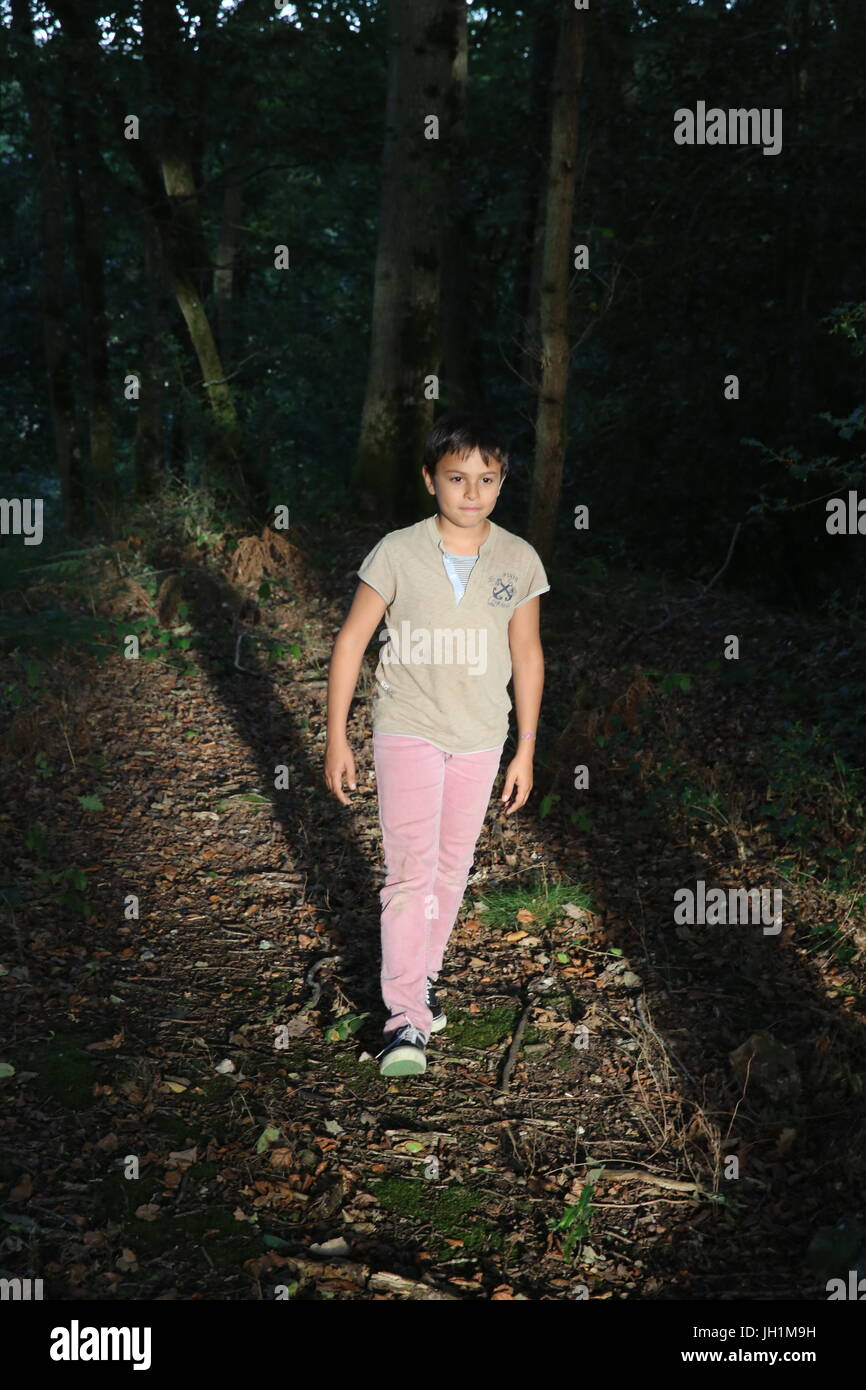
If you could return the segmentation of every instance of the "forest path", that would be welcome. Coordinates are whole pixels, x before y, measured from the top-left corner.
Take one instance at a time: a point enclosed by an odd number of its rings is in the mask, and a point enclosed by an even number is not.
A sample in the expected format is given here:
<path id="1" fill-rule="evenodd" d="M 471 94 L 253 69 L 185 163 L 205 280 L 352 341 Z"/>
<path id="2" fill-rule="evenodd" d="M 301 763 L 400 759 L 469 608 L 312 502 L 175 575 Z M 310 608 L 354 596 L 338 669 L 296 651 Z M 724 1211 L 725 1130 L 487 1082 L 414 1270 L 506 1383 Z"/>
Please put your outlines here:
<path id="1" fill-rule="evenodd" d="M 29 892 L 7 913 L 5 1059 L 16 1067 L 3 1141 L 8 1273 L 44 1277 L 51 1298 L 268 1298 L 282 1284 L 302 1298 L 574 1298 L 825 1298 L 822 1282 L 803 1262 L 812 1234 L 853 1207 L 864 1179 L 862 899 L 842 924 L 858 950 L 840 956 L 829 925 L 816 955 L 814 930 L 838 907 L 801 848 L 782 860 L 778 826 L 754 815 L 767 793 L 762 759 L 783 719 L 792 680 L 801 706 L 822 688 L 814 628 L 715 591 L 642 647 L 642 665 L 623 666 L 615 651 L 625 629 L 658 621 L 658 592 L 627 577 L 593 589 L 556 573 L 543 611 L 547 676 L 537 790 L 525 810 L 508 818 L 497 806 L 507 748 L 461 914 L 449 944 L 440 993 L 450 1023 L 431 1039 L 425 1075 L 388 1082 L 372 1058 L 381 1046 L 378 921 L 381 849 L 365 701 L 357 699 L 349 722 L 359 786 L 345 809 L 323 787 L 326 661 L 353 590 L 355 562 L 315 567 L 300 547 L 288 591 L 254 601 L 267 569 L 249 545 L 240 565 L 199 567 L 187 553 L 149 606 L 165 618 L 165 661 L 58 662 L 34 708 L 19 715 L 5 766 L 5 826 Z M 696 883 L 772 887 L 787 878 L 782 932 L 751 925 L 675 926 L 671 892 Z M 572 791 L 570 767 L 545 766 L 579 689 L 586 699 L 574 745 L 591 768 L 591 793 Z M 852 836 L 820 803 L 820 787 L 789 771 L 812 837 L 844 847 Z M 712 670 L 723 634 L 734 630 L 762 655 L 756 690 L 746 669 Z M 40 866 L 83 869 L 92 916 L 86 919 Z M 104 611 L 148 612 L 147 594 L 128 580 Z M 185 650 L 176 605 L 186 600 L 201 643 Z M 770 1035 L 767 1056 L 730 1058 L 756 1031 Z M 46 852 L 22 848 L 31 825 L 43 827 Z M 262 633 L 295 650 L 267 661 Z M 232 611 L 251 620 L 239 655 Z M 348 551 L 362 557 L 368 533 L 357 534 Z M 659 672 L 693 674 L 664 688 Z M 559 798 L 539 812 L 554 775 Z M 315 537 L 329 555 L 337 536 Z"/>

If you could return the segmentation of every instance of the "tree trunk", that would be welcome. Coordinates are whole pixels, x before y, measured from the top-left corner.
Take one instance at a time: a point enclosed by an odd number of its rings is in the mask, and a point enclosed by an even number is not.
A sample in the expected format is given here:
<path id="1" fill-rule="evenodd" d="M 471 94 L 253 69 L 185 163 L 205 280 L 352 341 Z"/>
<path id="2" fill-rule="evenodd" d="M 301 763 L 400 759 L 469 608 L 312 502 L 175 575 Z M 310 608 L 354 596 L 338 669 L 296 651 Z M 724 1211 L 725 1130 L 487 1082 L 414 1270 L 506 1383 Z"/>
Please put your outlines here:
<path id="1" fill-rule="evenodd" d="M 814 204 L 813 181 L 806 166 L 814 156 L 807 147 L 800 153 L 801 171 L 788 180 L 785 194 L 786 310 L 788 319 L 786 388 L 787 396 L 787 414 L 793 436 L 803 429 L 809 412 L 808 390 L 804 391 L 803 374 L 803 353 L 811 328 L 811 316 L 808 311 L 808 292 L 813 273 L 810 219 Z M 811 0 L 790 0 L 786 37 L 786 52 L 788 64 L 788 91 L 784 106 L 784 138 L 798 152 L 802 147 L 803 103 L 808 75 L 807 65 L 810 45 Z"/>
<path id="2" fill-rule="evenodd" d="M 458 33 L 449 99 L 451 118 L 443 176 L 447 180 L 448 192 L 443 240 L 441 297 L 443 362 L 442 373 L 443 393 L 453 408 L 478 409 L 483 406 L 484 394 L 477 294 L 479 281 L 474 264 L 475 223 L 478 209 L 472 204 L 472 190 L 467 163 L 466 109 L 468 76 L 468 29 L 466 7 L 460 6 L 457 11 Z"/>
<path id="3" fill-rule="evenodd" d="M 65 132 L 67 177 L 73 217 L 74 249 L 80 291 L 86 371 L 91 481 L 97 525 L 102 534 L 112 536 L 118 519 L 119 483 L 115 469 L 109 372 L 108 333 L 105 298 L 104 231 L 102 175 L 98 165 L 99 132 L 85 102 L 79 104 L 73 96 L 67 96 L 62 103 L 62 125 Z M 69 58 L 70 92 L 79 92 L 84 80 L 74 49 Z"/>
<path id="4" fill-rule="evenodd" d="M 390 48 L 379 235 L 374 284 L 371 348 L 358 455 L 352 484 L 361 511 L 407 520 L 417 517 L 418 505 L 430 501 L 420 479 L 423 443 L 433 418 L 434 400 L 425 398 L 425 378 L 438 373 L 440 353 L 439 296 L 444 189 L 441 174 L 440 140 L 424 138 L 426 117 L 438 117 L 445 132 L 449 127 L 448 99 L 458 47 L 458 15 L 464 0 L 388 0 Z"/>
<path id="5" fill-rule="evenodd" d="M 216 341 L 202 299 L 200 286 L 207 284 L 210 268 L 199 215 L 194 171 L 195 145 L 187 139 L 175 104 L 187 89 L 189 76 L 175 8 L 156 0 L 141 0 L 142 53 L 150 88 L 147 97 L 163 113 L 155 140 L 148 139 L 151 121 L 142 122 L 141 139 L 123 139 L 127 156 L 139 176 L 148 212 L 153 217 L 159 234 L 166 271 L 196 355 L 210 411 L 211 430 L 207 445 L 208 467 L 218 490 L 235 502 L 263 512 L 266 488 L 245 452 L 233 396 L 224 371 Z M 126 107 L 108 81 L 100 81 L 104 68 L 94 18 L 71 0 L 57 0 L 52 4 L 64 27 L 88 56 L 89 68 L 119 132 L 124 130 Z"/>
<path id="6" fill-rule="evenodd" d="M 202 375 L 202 382 L 215 418 L 228 435 L 234 435 L 238 429 L 238 420 L 231 387 L 226 380 L 220 353 L 196 283 L 198 267 L 190 256 L 191 248 L 197 243 L 200 224 L 192 167 L 183 150 L 163 147 L 160 161 L 165 190 L 172 216 L 165 226 L 168 254 L 168 271 L 177 301 L 185 322 Z"/>
<path id="7" fill-rule="evenodd" d="M 140 499 L 151 496 L 165 471 L 165 457 L 163 423 L 163 408 L 165 369 L 164 354 L 164 335 L 166 331 L 159 240 L 153 227 L 145 227 L 144 272 L 147 289 L 148 315 L 146 358 L 139 376 L 140 382 L 134 453 L 135 496 Z"/>
<path id="8" fill-rule="evenodd" d="M 164 114 L 159 122 L 155 155 L 165 195 L 155 208 L 166 270 L 193 347 L 201 374 L 201 383 L 210 407 L 211 427 L 206 445 L 207 471 L 217 489 L 242 505 L 249 503 L 255 511 L 262 512 L 266 499 L 266 485 L 245 450 L 233 395 L 202 295 L 212 269 L 205 242 L 197 194 L 196 169 L 202 155 L 176 103 L 192 82 L 174 7 L 164 6 L 160 0 L 142 0 L 142 47 L 149 80 Z"/>
<path id="9" fill-rule="evenodd" d="M 228 156 L 229 180 L 224 192 L 222 213 L 213 278 L 213 292 L 216 305 L 217 326 L 220 351 L 224 367 L 229 370 L 233 362 L 235 327 L 235 266 L 242 199 L 241 166 L 245 162 L 246 148 L 245 133 L 235 134 L 230 143 Z"/>
<path id="10" fill-rule="evenodd" d="M 87 525 L 81 452 L 75 423 L 75 395 L 67 330 L 69 316 L 64 294 L 65 243 L 64 238 L 65 209 L 62 180 L 54 137 L 40 79 L 36 75 L 37 50 L 33 40 L 32 22 L 27 0 L 12 0 L 12 26 L 20 45 L 19 73 L 32 131 L 33 144 L 38 164 L 41 199 L 42 264 L 42 318 L 49 405 L 61 491 L 63 522 L 67 531 L 80 533 Z"/>
<path id="11" fill-rule="evenodd" d="M 530 506 L 529 537 L 545 564 L 551 561 L 561 489 L 565 447 L 567 386 L 569 360 L 568 291 L 572 261 L 572 226 L 578 134 L 578 109 L 585 50 L 586 12 L 574 10 L 573 0 L 563 0 L 556 54 L 539 317 L 542 356 L 536 423 L 536 453 Z"/>
<path id="12" fill-rule="evenodd" d="M 545 167 L 544 148 L 549 136 L 551 70 L 554 62 L 557 32 L 557 14 L 547 0 L 542 0 L 533 26 L 529 110 L 526 138 L 527 160 L 525 176 L 517 274 L 518 323 L 521 346 L 520 373 L 533 388 L 537 387 L 539 356 L 539 293 L 545 217 L 544 191 Z"/>

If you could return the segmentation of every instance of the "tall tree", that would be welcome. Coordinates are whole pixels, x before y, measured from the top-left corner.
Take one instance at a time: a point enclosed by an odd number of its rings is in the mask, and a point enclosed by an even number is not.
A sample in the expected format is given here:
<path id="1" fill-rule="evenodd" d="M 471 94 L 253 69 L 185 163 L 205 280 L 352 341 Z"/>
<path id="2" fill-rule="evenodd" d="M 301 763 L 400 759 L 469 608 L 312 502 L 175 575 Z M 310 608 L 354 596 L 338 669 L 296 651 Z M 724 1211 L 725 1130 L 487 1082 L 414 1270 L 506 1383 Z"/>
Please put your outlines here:
<path id="1" fill-rule="evenodd" d="M 539 292 L 545 216 L 546 145 L 549 141 L 551 86 L 550 76 L 554 61 L 557 35 L 557 13 L 547 0 L 541 0 L 536 10 L 532 30 L 529 99 L 524 146 L 525 166 L 516 282 L 519 341 L 521 345 L 521 374 L 531 385 L 536 386 L 540 353 L 538 341 Z"/>
<path id="2" fill-rule="evenodd" d="M 423 442 L 433 418 L 434 400 L 425 390 L 425 379 L 438 373 L 441 347 L 439 320 L 444 188 L 441 174 L 440 139 L 432 138 L 438 121 L 440 137 L 451 129 L 448 105 L 458 47 L 458 16 L 464 0 L 388 0 L 389 61 L 379 234 L 374 283 L 371 346 L 358 456 L 352 483 L 362 509 L 407 520 L 417 513 L 418 499 L 425 498 L 419 474 Z"/>
<path id="3" fill-rule="evenodd" d="M 140 383 L 134 452 L 135 495 L 141 499 L 153 493 L 166 465 L 164 438 L 163 406 L 166 365 L 164 344 L 168 327 L 159 238 L 152 223 L 144 222 L 143 276 L 146 287 L 147 311 L 144 357 L 139 375 Z"/>
<path id="4" fill-rule="evenodd" d="M 263 487 L 246 458 L 234 396 L 202 294 L 212 271 L 202 224 L 195 165 L 200 165 L 200 129 L 184 119 L 180 101 L 192 78 L 175 8 L 156 0 L 142 0 L 142 45 L 146 68 L 161 113 L 156 125 L 152 145 L 166 196 L 159 222 L 164 257 L 171 284 L 202 373 L 202 385 L 210 406 L 214 426 L 210 440 L 210 464 L 218 479 L 236 490 L 239 499 L 249 493 L 261 504 Z"/>
<path id="5" fill-rule="evenodd" d="M 100 139 L 80 55 L 75 44 L 66 44 L 69 84 L 61 106 L 69 195 L 72 212 L 73 241 L 81 302 L 86 381 L 91 487 L 97 525 L 105 534 L 112 534 L 118 518 L 119 484 L 116 470 L 112 434 L 112 407 L 109 371 L 108 322 L 106 310 L 104 189 L 99 151 Z"/>
<path id="6" fill-rule="evenodd" d="M 234 398 L 203 298 L 212 267 L 206 248 L 199 207 L 196 169 L 201 164 L 201 133 L 183 120 L 182 105 L 190 74 L 177 9 L 158 0 L 141 0 L 141 46 L 155 116 L 141 120 L 138 138 L 123 138 L 127 112 L 104 69 L 94 14 L 70 0 L 54 0 L 54 8 L 67 32 L 87 57 L 91 76 L 110 111 L 117 134 L 141 183 L 143 206 L 154 221 L 159 236 L 163 263 L 197 360 L 211 421 L 207 452 L 209 471 L 214 486 L 239 503 L 262 509 L 266 487 L 244 445 Z"/>
<path id="7" fill-rule="evenodd" d="M 240 129 L 230 140 L 228 150 L 228 163 L 213 278 L 213 291 L 217 315 L 217 325 L 221 358 L 226 370 L 231 366 L 234 353 L 236 281 L 236 266 L 242 199 L 242 171 L 247 162 L 248 132 Z"/>
<path id="8" fill-rule="evenodd" d="M 447 185 L 442 257 L 441 306 L 442 318 L 443 384 L 455 408 L 473 409 L 483 406 L 484 394 L 478 306 L 478 269 L 475 263 L 475 226 L 479 204 L 470 173 L 466 122 L 469 48 L 466 6 L 457 9 L 458 26 L 457 45 L 446 107 L 449 116 L 443 172 Z"/>
<path id="9" fill-rule="evenodd" d="M 569 359 L 568 291 L 572 261 L 572 229 L 578 137 L 578 114 L 586 41 L 586 12 L 574 8 L 573 0 L 562 0 L 554 73 L 539 312 L 541 363 L 536 420 L 536 446 L 529 521 L 530 540 L 545 562 L 551 559 L 560 500 L 566 437 L 566 412 Z"/>
<path id="10" fill-rule="evenodd" d="M 28 112 L 37 164 L 41 200 L 42 294 L 42 322 L 49 405 L 61 491 L 61 506 L 66 529 L 80 531 L 85 525 L 85 497 L 81 451 L 75 416 L 75 394 L 68 329 L 69 315 L 64 288 L 65 246 L 65 202 L 60 162 L 46 94 L 45 73 L 36 44 L 28 0 L 12 0 L 12 26 L 17 42 L 20 79 Z"/>

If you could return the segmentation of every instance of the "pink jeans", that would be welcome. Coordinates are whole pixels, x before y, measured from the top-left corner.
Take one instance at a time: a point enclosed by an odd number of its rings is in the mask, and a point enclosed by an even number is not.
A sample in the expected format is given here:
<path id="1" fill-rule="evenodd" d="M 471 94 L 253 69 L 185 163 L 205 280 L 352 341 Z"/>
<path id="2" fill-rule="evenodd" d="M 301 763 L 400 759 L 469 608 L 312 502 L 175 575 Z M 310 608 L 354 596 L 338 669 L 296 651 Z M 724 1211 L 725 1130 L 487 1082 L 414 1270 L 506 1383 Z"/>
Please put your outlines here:
<path id="1" fill-rule="evenodd" d="M 448 754 L 425 739 L 374 733 L 373 749 L 387 882 L 380 892 L 382 959 L 380 980 L 383 1000 L 391 1015 L 384 1029 L 386 1035 L 410 1021 L 429 1038 L 432 1015 L 426 1003 L 426 980 L 438 978 L 446 946 L 458 914 L 501 757 L 502 748 L 462 755 Z"/>

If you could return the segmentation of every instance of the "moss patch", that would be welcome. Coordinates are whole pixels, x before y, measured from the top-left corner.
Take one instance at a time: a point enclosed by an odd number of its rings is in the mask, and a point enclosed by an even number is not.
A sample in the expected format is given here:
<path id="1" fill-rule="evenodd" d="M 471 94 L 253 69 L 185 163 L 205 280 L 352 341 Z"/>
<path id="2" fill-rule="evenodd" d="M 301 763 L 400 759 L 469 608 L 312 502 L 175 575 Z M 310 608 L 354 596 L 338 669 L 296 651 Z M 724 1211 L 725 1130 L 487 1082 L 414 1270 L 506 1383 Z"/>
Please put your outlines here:
<path id="1" fill-rule="evenodd" d="M 220 1169 L 220 1165 L 215 1161 L 211 1160 L 207 1160 L 191 1165 L 188 1171 L 188 1177 L 191 1182 L 205 1183 L 209 1182 L 218 1176 Z"/>
<path id="2" fill-rule="evenodd" d="M 190 1262 L 207 1270 L 211 1268 L 202 1249 L 206 1249 L 214 1266 L 225 1269 L 235 1267 L 262 1251 L 262 1235 L 254 1226 L 238 1221 L 222 1206 L 214 1203 L 186 1212 L 167 1211 L 152 1222 L 134 1216 L 139 1205 L 159 1200 L 163 1187 L 161 1174 L 145 1172 L 138 1180 L 126 1180 L 120 1172 L 93 1184 L 96 1197 L 95 1216 L 99 1224 L 112 1224 L 121 1227 L 119 1239 L 134 1250 L 139 1260 L 178 1252 Z M 208 1162 L 192 1166 L 190 1172 L 195 1181 L 204 1182 L 216 1176 L 219 1165 Z"/>
<path id="3" fill-rule="evenodd" d="M 441 1256 L 453 1251 L 444 1238 L 459 1239 L 467 1252 L 475 1252 L 501 1250 L 504 1243 L 503 1233 L 488 1220 L 478 1214 L 479 1196 L 474 1189 L 457 1185 L 441 1186 L 394 1177 L 371 1183 L 370 1188 L 383 1207 L 397 1217 L 430 1225 L 440 1239 L 424 1240 L 434 1254 Z"/>
<path id="4" fill-rule="evenodd" d="M 269 981 L 267 988 L 264 992 L 270 997 L 276 999 L 281 1000 L 285 998 L 294 996 L 296 988 L 295 982 L 291 980 L 286 980 L 280 981 Z"/>
<path id="5" fill-rule="evenodd" d="M 187 1258 L 205 1268 L 211 1268 L 203 1251 L 207 1250 L 210 1260 L 216 1268 L 229 1269 L 260 1253 L 262 1249 L 261 1233 L 246 1223 L 237 1221 L 223 1207 L 213 1204 L 190 1212 L 166 1216 L 150 1222 L 133 1219 L 125 1225 L 123 1237 L 141 1260 L 142 1255 L 152 1257 L 179 1251 Z"/>
<path id="6" fill-rule="evenodd" d="M 179 1116 L 159 1112 L 153 1115 L 151 1123 L 160 1132 L 172 1140 L 182 1144 L 188 1139 L 194 1143 L 201 1142 L 205 1137 L 199 1124 Z"/>
<path id="7" fill-rule="evenodd" d="M 568 994 L 562 994 L 560 995 L 549 995 L 545 997 L 544 1002 L 545 1007 L 555 1010 L 564 1020 L 571 1020 L 574 1003 L 572 996 Z"/>
<path id="8" fill-rule="evenodd" d="M 86 1044 L 102 1040 L 100 1035 L 70 1032 L 55 1034 L 52 1038 L 42 1039 L 9 1050 L 9 1059 L 19 1072 L 26 1071 L 35 1073 L 27 1087 L 41 1102 L 54 1102 L 68 1109 L 87 1109 L 97 1103 L 92 1093 L 93 1086 L 105 1068 L 106 1054 L 99 1054 L 99 1063 L 94 1062 L 94 1055 L 86 1051 Z"/>
<path id="9" fill-rule="evenodd" d="M 455 1010 L 448 1009 L 448 1025 L 443 1037 L 443 1042 L 448 1041 L 462 1048 L 475 1048 L 483 1050 L 504 1042 L 512 1035 L 520 1015 L 512 1005 L 498 1006 L 478 1015 Z M 530 1043 L 546 1039 L 543 1031 L 528 1025 L 524 1032 L 523 1041 Z"/>
<path id="10" fill-rule="evenodd" d="M 387 1090 L 387 1078 L 382 1077 L 377 1065 L 367 1060 L 360 1062 L 349 1044 L 333 1044 L 333 1049 L 327 1061 L 321 1068 L 323 1078 L 329 1073 L 336 1073 L 350 1082 L 354 1091 L 366 1099 L 381 1097 Z M 311 1083 L 315 1081 L 316 1069 L 312 1068 L 304 1080 Z"/>
<path id="11" fill-rule="evenodd" d="M 571 1047 L 548 1063 L 568 1079 L 578 1081 L 586 1078 L 593 1067 L 588 1051 Z"/>
<path id="12" fill-rule="evenodd" d="M 203 1081 L 201 1088 L 207 1101 L 215 1103 L 222 1103 L 236 1090 L 236 1082 L 230 1076 L 219 1074 Z"/>
<path id="13" fill-rule="evenodd" d="M 298 1045 L 290 1047 L 284 1050 L 280 1050 L 275 1053 L 277 1059 L 279 1072 L 301 1072 L 307 1069 L 310 1064 L 310 1054 L 306 1047 Z"/>
<path id="14" fill-rule="evenodd" d="M 150 1202 L 156 1193 L 162 1190 L 163 1184 L 160 1176 L 155 1173 L 145 1170 L 138 1179 L 126 1179 L 120 1171 L 92 1183 L 94 1198 L 94 1216 L 98 1225 L 113 1223 L 125 1224 L 132 1221 L 141 1226 L 148 1224 L 134 1218 L 134 1212 L 140 1205 Z"/>

